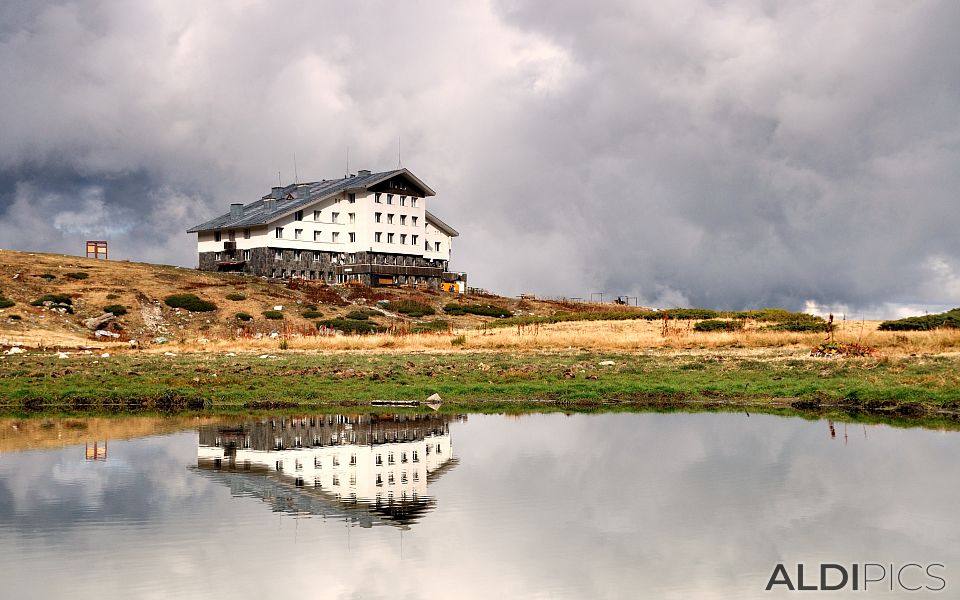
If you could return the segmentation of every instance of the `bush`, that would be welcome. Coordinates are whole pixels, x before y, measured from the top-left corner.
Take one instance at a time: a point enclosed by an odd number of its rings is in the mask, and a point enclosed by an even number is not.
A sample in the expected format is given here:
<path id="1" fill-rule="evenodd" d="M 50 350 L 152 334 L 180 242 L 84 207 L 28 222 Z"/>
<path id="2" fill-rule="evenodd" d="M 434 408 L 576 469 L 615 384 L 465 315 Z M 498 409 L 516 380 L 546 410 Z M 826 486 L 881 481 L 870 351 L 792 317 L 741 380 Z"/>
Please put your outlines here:
<path id="1" fill-rule="evenodd" d="M 466 339 L 465 335 L 460 335 L 451 339 L 451 346 L 464 346 L 466 343 Z"/>
<path id="2" fill-rule="evenodd" d="M 114 304 L 103 307 L 103 311 L 106 312 L 112 313 L 117 316 L 121 316 L 127 314 L 127 310 L 125 306 L 117 304 Z"/>
<path id="3" fill-rule="evenodd" d="M 53 280 L 56 279 L 56 276 L 50 273 L 45 273 L 39 276 L 39 277 L 43 279 L 48 282 Z"/>
<path id="4" fill-rule="evenodd" d="M 50 302 L 56 305 L 73 305 L 72 298 L 67 294 L 46 294 L 31 302 L 31 306 L 43 306 L 45 302 Z"/>
<path id="5" fill-rule="evenodd" d="M 89 274 L 84 272 L 71 272 L 65 274 L 65 277 L 75 280 L 84 280 L 89 278 Z"/>
<path id="6" fill-rule="evenodd" d="M 721 320 L 711 319 L 698 322 L 694 326 L 694 331 L 702 332 L 723 331 L 735 331 L 743 329 L 743 322 L 738 320 Z"/>
<path id="7" fill-rule="evenodd" d="M 354 310 L 346 314 L 344 318 L 352 320 L 367 320 L 371 317 L 382 316 L 381 312 L 371 309 L 357 309 L 359 310 Z"/>
<path id="8" fill-rule="evenodd" d="M 106 299 L 109 300 L 115 300 L 120 298 L 121 297 L 119 294 L 113 293 L 109 293 L 111 294 L 107 294 Z"/>
<path id="9" fill-rule="evenodd" d="M 380 331 L 380 327 L 376 323 L 369 321 L 336 318 L 316 322 L 317 329 L 332 329 L 341 331 L 346 334 L 356 334 L 360 335 L 376 333 Z"/>
<path id="10" fill-rule="evenodd" d="M 828 327 L 826 322 L 818 318 L 818 320 L 802 320 L 786 321 L 767 326 L 764 330 L 771 331 L 806 332 L 826 332 Z"/>
<path id="11" fill-rule="evenodd" d="M 670 319 L 681 320 L 690 320 L 715 319 L 721 314 L 714 310 L 698 308 L 672 308 L 658 311 L 653 311 L 645 314 L 644 318 L 648 320 L 656 320 L 663 319 L 665 315 Z"/>
<path id="12" fill-rule="evenodd" d="M 19 315 L 15 314 L 8 315 L 8 319 L 12 321 L 19 321 L 23 318 Z"/>
<path id="13" fill-rule="evenodd" d="M 217 306 L 213 303 L 202 299 L 193 294 L 186 293 L 184 294 L 178 294 L 167 296 L 164 301 L 169 306 L 173 308 L 180 308 L 185 309 L 191 312 L 208 312 L 216 310 Z"/>
<path id="14" fill-rule="evenodd" d="M 284 318 L 284 314 L 280 311 L 272 310 L 267 310 L 262 312 L 263 316 L 267 319 L 272 320 L 280 320 Z"/>
<path id="15" fill-rule="evenodd" d="M 250 321 L 254 318 L 249 313 L 243 312 L 239 312 L 235 314 L 235 318 L 238 320 L 243 321 Z"/>
<path id="16" fill-rule="evenodd" d="M 449 303 L 443 308 L 446 314 L 459 316 L 467 314 L 500 318 L 508 318 L 513 316 L 512 312 L 504 308 L 491 305 L 465 304 Z"/>
<path id="17" fill-rule="evenodd" d="M 3 309 L 11 307 L 15 305 L 15 302 L 1 295 L 0 296 L 0 309 Z"/>
<path id="18" fill-rule="evenodd" d="M 436 314 L 435 309 L 427 304 L 413 300 L 397 300 L 386 303 L 385 307 L 389 310 L 415 318 Z"/>
<path id="19" fill-rule="evenodd" d="M 323 313 L 314 309 L 303 311 L 302 316 L 307 319 L 314 319 L 322 317 Z"/>
<path id="20" fill-rule="evenodd" d="M 438 319 L 432 321 L 414 324 L 411 331 L 415 333 L 436 332 L 445 332 L 450 330 L 450 322 L 446 320 Z"/>
<path id="21" fill-rule="evenodd" d="M 960 328 L 960 308 L 956 308 L 943 313 L 905 318 L 897 320 L 885 321 L 877 328 L 883 331 L 926 331 L 941 328 Z"/>
<path id="22" fill-rule="evenodd" d="M 225 296 L 227 300 L 236 301 L 242 301 L 246 299 L 246 295 L 242 293 L 235 292 L 228 294 Z"/>

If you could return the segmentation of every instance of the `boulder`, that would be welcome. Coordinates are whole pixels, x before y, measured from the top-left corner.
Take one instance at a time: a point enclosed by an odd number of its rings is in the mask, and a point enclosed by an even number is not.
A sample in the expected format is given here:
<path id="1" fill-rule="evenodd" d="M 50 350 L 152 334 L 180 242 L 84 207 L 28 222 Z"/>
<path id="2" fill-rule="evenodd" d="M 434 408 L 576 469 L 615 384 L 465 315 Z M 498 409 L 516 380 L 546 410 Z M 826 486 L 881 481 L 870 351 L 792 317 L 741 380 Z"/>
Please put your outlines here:
<path id="1" fill-rule="evenodd" d="M 91 330 L 96 331 L 103 329 L 109 325 L 112 320 L 116 318 L 115 314 L 108 312 L 106 312 L 99 316 L 87 319 L 83 321 L 84 326 Z"/>

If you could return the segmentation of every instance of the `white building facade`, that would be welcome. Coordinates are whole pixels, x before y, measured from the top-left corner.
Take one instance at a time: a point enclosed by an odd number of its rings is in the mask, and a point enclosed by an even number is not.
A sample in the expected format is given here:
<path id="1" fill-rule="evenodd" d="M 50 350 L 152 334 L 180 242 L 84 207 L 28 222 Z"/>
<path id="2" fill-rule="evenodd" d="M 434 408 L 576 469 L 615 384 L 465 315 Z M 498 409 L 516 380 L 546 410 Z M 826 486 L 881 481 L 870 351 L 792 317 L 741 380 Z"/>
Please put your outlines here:
<path id="1" fill-rule="evenodd" d="M 428 198 L 435 196 L 435 192 L 406 169 L 377 173 L 365 171 L 339 179 L 276 187 L 267 195 L 249 204 L 232 203 L 230 212 L 192 228 L 187 233 L 197 233 L 200 270 L 237 271 L 257 276 L 317 280 L 332 284 L 356 281 L 369 285 L 423 284 L 438 288 L 444 282 L 465 285 L 466 275 L 449 271 L 453 238 L 460 234 L 427 209 Z"/>

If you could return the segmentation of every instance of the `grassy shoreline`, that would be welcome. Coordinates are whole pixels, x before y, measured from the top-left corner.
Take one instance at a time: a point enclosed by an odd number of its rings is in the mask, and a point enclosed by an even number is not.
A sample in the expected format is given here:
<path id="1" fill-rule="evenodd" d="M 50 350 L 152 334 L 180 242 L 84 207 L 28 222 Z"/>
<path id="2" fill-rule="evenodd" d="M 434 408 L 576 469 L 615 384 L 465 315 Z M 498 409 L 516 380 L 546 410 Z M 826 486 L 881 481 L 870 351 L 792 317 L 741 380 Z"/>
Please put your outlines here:
<path id="1" fill-rule="evenodd" d="M 285 352 L 235 355 L 199 352 L 172 356 L 144 353 L 114 356 L 72 355 L 67 361 L 46 353 L 9 356 L 0 361 L 0 415 L 180 413 L 233 414 L 265 409 L 294 411 L 368 407 L 373 400 L 422 400 L 437 392 L 444 400 L 443 410 L 477 412 L 656 410 L 738 410 L 774 412 L 816 416 L 825 414 L 872 415 L 901 421 L 926 420 L 949 423 L 960 417 L 960 358 L 953 356 L 812 359 L 795 351 L 773 350 L 759 354 L 723 352 L 610 352 L 571 350 L 550 352 L 345 353 L 325 354 Z"/>

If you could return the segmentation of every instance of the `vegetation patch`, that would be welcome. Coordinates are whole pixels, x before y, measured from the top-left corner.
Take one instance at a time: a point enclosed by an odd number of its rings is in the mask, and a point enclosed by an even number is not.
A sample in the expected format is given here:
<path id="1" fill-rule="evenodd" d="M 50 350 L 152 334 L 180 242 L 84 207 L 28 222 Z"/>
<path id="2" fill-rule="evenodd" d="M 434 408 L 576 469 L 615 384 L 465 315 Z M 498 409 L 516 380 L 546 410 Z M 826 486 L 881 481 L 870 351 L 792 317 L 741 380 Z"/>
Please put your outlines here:
<path id="1" fill-rule="evenodd" d="M 8 319 L 12 321 L 19 321 L 23 318 L 20 315 L 16 314 L 12 314 L 8 316 Z"/>
<path id="2" fill-rule="evenodd" d="M 0 296 L 0 309 L 8 308 L 14 306 L 16 303 L 12 300 L 1 295 Z"/>
<path id="3" fill-rule="evenodd" d="M 820 319 L 815 321 L 811 320 L 806 320 L 786 321 L 770 325 L 764 328 L 765 331 L 775 331 L 798 332 L 805 333 L 810 332 L 814 333 L 819 332 L 825 332 L 829 329 L 827 323 Z"/>
<path id="4" fill-rule="evenodd" d="M 104 306 L 102 311 L 106 312 L 111 313 L 117 316 L 121 316 L 127 314 L 127 310 L 125 306 L 118 304 L 114 304 L 112 305 Z"/>
<path id="5" fill-rule="evenodd" d="M 501 318 L 508 318 L 513 316 L 513 313 L 507 309 L 492 305 L 450 303 L 444 307 L 444 312 L 449 315 L 460 316 L 467 314 L 482 316 Z"/>
<path id="6" fill-rule="evenodd" d="M 422 333 L 445 332 L 449 331 L 451 326 L 449 320 L 437 319 L 431 321 L 414 324 L 411 329 L 413 333 Z"/>
<path id="7" fill-rule="evenodd" d="M 235 318 L 240 321 L 250 321 L 254 318 L 249 313 L 243 312 L 239 312 L 235 314 Z"/>
<path id="8" fill-rule="evenodd" d="M 67 278 L 74 280 L 84 280 L 89 278 L 89 274 L 84 272 L 70 272 L 63 275 Z"/>
<path id="9" fill-rule="evenodd" d="M 344 318 L 352 320 L 358 320 L 362 321 L 367 320 L 372 317 L 382 316 L 382 312 L 372 309 L 357 309 L 346 314 Z"/>
<path id="10" fill-rule="evenodd" d="M 284 314 L 280 311 L 274 310 L 267 310 L 262 312 L 263 316 L 267 319 L 272 320 L 280 320 L 284 318 Z"/>
<path id="11" fill-rule="evenodd" d="M 324 313 L 314 309 L 310 309 L 303 312 L 302 316 L 307 319 L 314 319 L 322 317 Z"/>
<path id="12" fill-rule="evenodd" d="M 436 314 L 435 309 L 430 305 L 414 300 L 396 300 L 390 302 L 385 305 L 387 309 L 410 317 L 417 318 Z"/>
<path id="13" fill-rule="evenodd" d="M 318 330 L 328 329 L 340 331 L 346 334 L 354 334 L 361 335 L 378 333 L 381 328 L 374 322 L 367 320 L 357 320 L 338 318 L 315 322 Z"/>
<path id="14" fill-rule="evenodd" d="M 694 325 L 694 331 L 703 332 L 713 332 L 722 331 L 729 332 L 743 330 L 743 321 L 739 320 L 728 320 L 710 319 L 708 320 L 700 321 Z"/>
<path id="15" fill-rule="evenodd" d="M 246 300 L 247 296 L 245 294 L 237 292 L 226 294 L 225 299 L 233 301 L 241 301 Z"/>
<path id="16" fill-rule="evenodd" d="M 464 346 L 466 343 L 466 339 L 465 335 L 460 335 L 451 339 L 451 346 Z"/>
<path id="17" fill-rule="evenodd" d="M 51 273 L 45 273 L 38 276 L 42 279 L 43 279 L 48 282 L 56 279 L 56 276 Z"/>
<path id="18" fill-rule="evenodd" d="M 960 328 L 960 308 L 955 308 L 943 313 L 905 318 L 897 320 L 885 321 L 879 325 L 878 329 L 882 331 L 927 331 L 939 328 Z"/>
<path id="19" fill-rule="evenodd" d="M 111 293 L 106 295 L 106 299 L 109 300 L 115 300 L 120 298 L 121 296 L 115 293 Z"/>
<path id="20" fill-rule="evenodd" d="M 165 297 L 164 303 L 173 308 L 179 308 L 187 310 L 191 312 L 208 312 L 216 310 L 217 306 L 213 303 L 202 299 L 193 294 L 186 293 L 184 294 L 176 294 Z"/>

